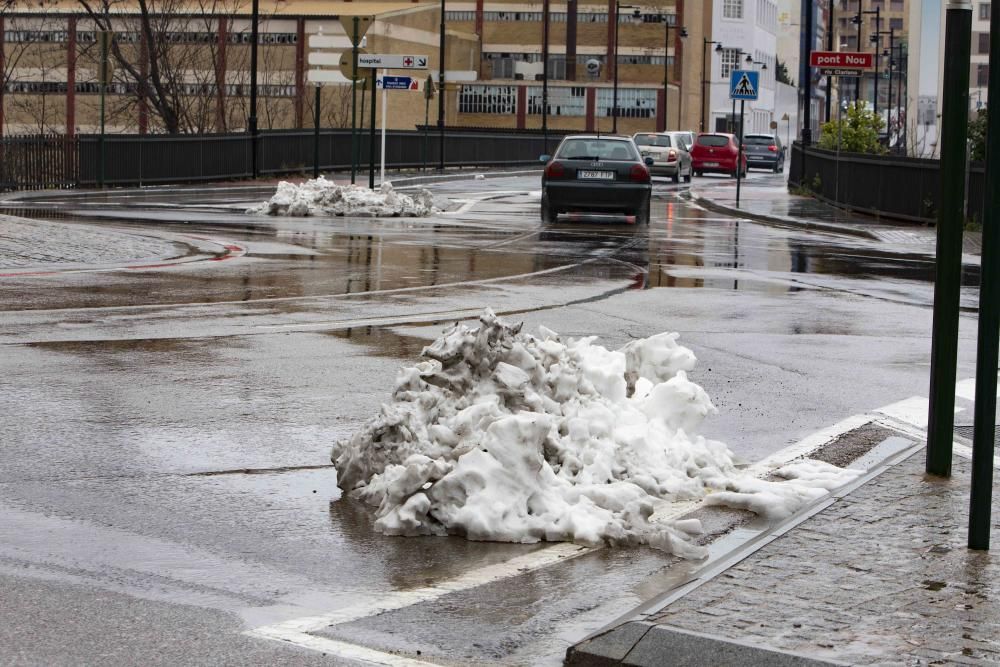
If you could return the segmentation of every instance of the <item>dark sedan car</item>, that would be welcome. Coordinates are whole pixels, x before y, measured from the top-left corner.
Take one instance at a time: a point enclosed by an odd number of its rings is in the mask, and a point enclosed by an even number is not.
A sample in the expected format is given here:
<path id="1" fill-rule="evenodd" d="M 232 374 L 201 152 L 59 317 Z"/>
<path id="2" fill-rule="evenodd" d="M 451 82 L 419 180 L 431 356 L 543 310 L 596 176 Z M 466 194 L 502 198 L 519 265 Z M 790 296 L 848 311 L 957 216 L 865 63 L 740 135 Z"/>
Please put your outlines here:
<path id="1" fill-rule="evenodd" d="M 541 217 L 544 222 L 554 223 L 561 212 L 578 212 L 619 213 L 635 216 L 635 224 L 649 224 L 651 185 L 649 168 L 650 158 L 644 160 L 632 139 L 628 137 L 585 135 L 573 135 L 565 137 L 552 157 L 541 156 L 547 162 L 542 179 Z"/>
<path id="2" fill-rule="evenodd" d="M 765 168 L 776 173 L 784 172 L 785 150 L 778 136 L 774 134 L 749 134 L 744 136 L 744 147 L 747 158 L 748 167 L 759 168 Z"/>

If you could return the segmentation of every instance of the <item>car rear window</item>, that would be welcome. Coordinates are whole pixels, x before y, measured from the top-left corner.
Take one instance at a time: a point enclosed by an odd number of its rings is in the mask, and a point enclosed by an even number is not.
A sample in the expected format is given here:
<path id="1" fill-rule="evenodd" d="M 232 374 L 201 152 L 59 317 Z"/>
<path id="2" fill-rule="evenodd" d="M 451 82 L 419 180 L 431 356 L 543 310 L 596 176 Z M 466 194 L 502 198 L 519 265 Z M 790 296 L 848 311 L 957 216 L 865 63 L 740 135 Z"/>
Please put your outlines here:
<path id="1" fill-rule="evenodd" d="M 721 135 L 702 135 L 697 138 L 698 145 L 716 147 L 727 146 L 729 143 L 729 138 Z"/>
<path id="2" fill-rule="evenodd" d="M 637 134 L 634 138 L 636 145 L 641 146 L 672 147 L 671 137 L 665 135 L 651 134 Z"/>
<path id="3" fill-rule="evenodd" d="M 765 135 L 749 135 L 744 138 L 744 143 L 748 145 L 771 145 L 776 143 L 773 137 Z"/>
<path id="4" fill-rule="evenodd" d="M 557 151 L 556 158 L 570 160 L 574 159 L 581 160 L 606 160 L 637 161 L 639 157 L 632 142 L 618 139 L 594 139 L 566 139 Z"/>

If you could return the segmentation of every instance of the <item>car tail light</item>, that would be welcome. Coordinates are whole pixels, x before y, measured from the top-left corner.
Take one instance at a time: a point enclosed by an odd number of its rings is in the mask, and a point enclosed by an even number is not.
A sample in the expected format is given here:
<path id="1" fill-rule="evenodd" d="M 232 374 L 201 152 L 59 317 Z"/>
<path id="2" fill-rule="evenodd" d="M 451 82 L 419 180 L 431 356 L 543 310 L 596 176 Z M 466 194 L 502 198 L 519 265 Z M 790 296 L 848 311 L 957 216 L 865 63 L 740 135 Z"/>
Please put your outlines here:
<path id="1" fill-rule="evenodd" d="M 638 183 L 650 183 L 650 177 L 648 169 L 643 165 L 636 164 L 631 167 L 629 175 L 629 180 Z"/>
<path id="2" fill-rule="evenodd" d="M 561 163 L 553 161 L 546 166 L 545 173 L 545 177 L 548 179 L 562 179 L 565 175 L 565 168 Z"/>
<path id="3" fill-rule="evenodd" d="M 675 150 L 670 150 L 668 154 L 668 160 L 676 160 L 677 156 L 677 154 Z"/>
<path id="4" fill-rule="evenodd" d="M 768 146 L 768 150 L 772 152 L 777 152 L 777 146 L 773 144 Z"/>

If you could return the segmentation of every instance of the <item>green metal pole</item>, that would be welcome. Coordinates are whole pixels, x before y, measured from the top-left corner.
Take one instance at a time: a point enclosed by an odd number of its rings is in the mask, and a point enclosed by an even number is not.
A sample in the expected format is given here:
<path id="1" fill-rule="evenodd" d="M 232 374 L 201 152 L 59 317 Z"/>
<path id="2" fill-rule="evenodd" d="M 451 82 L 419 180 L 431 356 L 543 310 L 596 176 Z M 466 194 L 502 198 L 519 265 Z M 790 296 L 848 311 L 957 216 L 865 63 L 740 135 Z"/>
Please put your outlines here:
<path id="1" fill-rule="evenodd" d="M 739 139 L 738 144 L 738 152 L 736 160 L 736 207 L 739 208 L 740 204 L 741 183 L 742 169 L 743 141 L 744 133 L 743 129 L 744 123 L 745 101 L 741 99 L 740 110 Z"/>
<path id="2" fill-rule="evenodd" d="M 107 84 L 109 77 L 108 69 L 109 47 L 112 32 L 104 31 L 101 35 L 101 70 L 99 79 L 100 97 L 100 127 L 99 154 L 98 187 L 103 188 L 105 183 L 106 151 L 105 134 L 106 130 L 105 119 L 105 99 Z"/>
<path id="3" fill-rule="evenodd" d="M 358 64 L 359 18 L 358 16 L 353 17 L 352 62 L 352 81 L 351 85 L 352 89 L 351 131 L 351 184 L 355 184 L 357 171 L 359 143 L 356 136 L 357 128 L 356 114 L 357 108 L 356 87 Z"/>
<path id="4" fill-rule="evenodd" d="M 964 166 L 968 126 L 972 7 L 970 0 L 949 0 L 946 13 L 946 23 L 940 171 L 940 204 L 937 222 L 936 271 L 931 357 L 926 473 L 947 478 L 951 475 L 961 276 L 962 237 L 964 224 Z"/>
<path id="5" fill-rule="evenodd" d="M 990 531 L 993 473 L 998 355 L 1000 343 L 1000 239 L 997 235 L 1000 218 L 1000 193 L 996 187 L 987 187 L 985 198 L 982 244 L 975 401 L 968 548 L 978 550 L 988 550 L 990 545 Z M 995 183 L 1000 174 L 1000 105 L 991 104 L 987 106 L 987 145 L 985 183 Z M 991 17 L 990 62 L 1000 63 L 1000 0 L 993 0 Z M 989 72 L 988 91 L 1000 98 L 1000 67 L 994 65 Z"/>
<path id="6" fill-rule="evenodd" d="M 369 189 L 374 189 L 376 133 L 376 106 L 377 102 L 376 77 L 376 69 L 372 68 L 370 77 L 371 83 L 370 87 L 371 93 L 370 116 L 369 149 Z"/>
<path id="7" fill-rule="evenodd" d="M 319 154 L 320 132 L 320 117 L 321 95 L 321 86 L 317 83 L 315 91 L 314 126 L 314 160 L 313 179 L 319 179 Z"/>

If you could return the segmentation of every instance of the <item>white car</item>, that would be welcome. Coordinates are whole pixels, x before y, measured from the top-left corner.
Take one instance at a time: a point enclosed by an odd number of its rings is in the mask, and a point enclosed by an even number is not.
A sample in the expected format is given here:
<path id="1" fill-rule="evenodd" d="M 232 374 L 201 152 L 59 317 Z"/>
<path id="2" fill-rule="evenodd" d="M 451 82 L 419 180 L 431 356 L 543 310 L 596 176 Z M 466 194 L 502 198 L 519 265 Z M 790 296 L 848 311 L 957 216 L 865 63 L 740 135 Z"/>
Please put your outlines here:
<path id="1" fill-rule="evenodd" d="M 682 176 L 686 182 L 690 182 L 692 177 L 692 164 L 688 146 L 680 137 L 668 132 L 660 133 L 649 132 L 633 134 L 633 140 L 641 152 L 642 156 L 652 158 L 653 163 L 650 167 L 651 174 L 671 176 L 674 183 L 678 183 Z"/>

